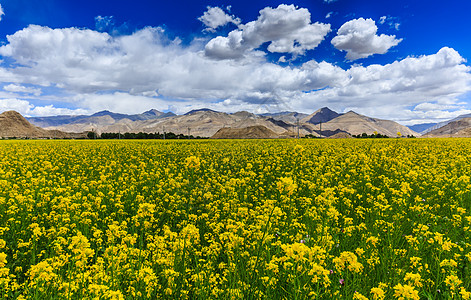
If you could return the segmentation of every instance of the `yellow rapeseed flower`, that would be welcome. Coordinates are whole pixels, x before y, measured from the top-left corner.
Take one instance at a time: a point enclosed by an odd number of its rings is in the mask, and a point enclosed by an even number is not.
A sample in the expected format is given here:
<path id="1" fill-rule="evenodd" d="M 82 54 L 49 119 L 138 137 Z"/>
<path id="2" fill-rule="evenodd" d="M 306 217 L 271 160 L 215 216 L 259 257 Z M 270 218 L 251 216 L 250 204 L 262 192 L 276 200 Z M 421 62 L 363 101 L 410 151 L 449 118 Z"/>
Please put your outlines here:
<path id="1" fill-rule="evenodd" d="M 198 169 L 200 166 L 201 162 L 199 158 L 195 156 L 190 156 L 185 159 L 185 164 L 187 168 L 194 169 Z"/>
<path id="2" fill-rule="evenodd" d="M 471 292 L 465 291 L 467 290 L 463 287 L 461 287 L 460 290 L 460 294 L 463 300 L 467 300 L 471 299 Z"/>
<path id="3" fill-rule="evenodd" d="M 359 292 L 355 292 L 353 298 L 353 299 L 360 300 L 368 300 L 368 298 L 364 296 L 360 293 Z"/>
<path id="4" fill-rule="evenodd" d="M 405 300 L 409 299 L 418 300 L 420 299 L 417 289 L 416 291 L 413 286 L 407 285 L 397 284 L 394 288 L 395 291 L 394 296 L 399 300 Z"/>
<path id="5" fill-rule="evenodd" d="M 370 293 L 372 294 L 373 300 L 381 300 L 385 299 L 385 294 L 384 290 L 379 287 L 375 287 L 371 289 Z"/>
<path id="6" fill-rule="evenodd" d="M 408 272 L 405 276 L 404 281 L 406 281 L 410 283 L 416 287 L 422 287 L 421 278 L 420 274 L 417 274 Z"/>
<path id="7" fill-rule="evenodd" d="M 456 275 L 448 275 L 445 280 L 445 282 L 449 288 L 453 291 L 455 291 L 457 288 L 462 282 Z"/>

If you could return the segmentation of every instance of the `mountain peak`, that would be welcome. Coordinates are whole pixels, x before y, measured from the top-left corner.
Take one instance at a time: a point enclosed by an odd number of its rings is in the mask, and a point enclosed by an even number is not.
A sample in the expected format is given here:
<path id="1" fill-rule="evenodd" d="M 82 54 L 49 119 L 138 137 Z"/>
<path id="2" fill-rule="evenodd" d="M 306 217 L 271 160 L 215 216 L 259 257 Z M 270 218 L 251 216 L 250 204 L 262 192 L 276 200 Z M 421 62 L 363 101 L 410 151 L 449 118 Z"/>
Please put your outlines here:
<path id="1" fill-rule="evenodd" d="M 303 122 L 310 123 L 316 125 L 316 124 L 325 123 L 340 116 L 341 115 L 327 107 L 323 107 L 315 111 L 315 112 L 301 120 Z"/>
<path id="2" fill-rule="evenodd" d="M 205 108 L 201 108 L 203 109 L 198 109 L 192 110 L 184 114 L 184 115 L 188 115 L 200 112 L 212 112 L 216 113 L 218 112 L 211 109 Z"/>
<path id="3" fill-rule="evenodd" d="M 156 109 L 151 109 L 147 111 L 146 111 L 143 113 L 141 114 L 154 115 L 159 115 L 163 114 L 162 112 Z"/>
<path id="4" fill-rule="evenodd" d="M 247 118 L 252 117 L 256 117 L 256 115 L 247 111 L 238 111 L 238 112 L 231 114 L 235 116 Z"/>
<path id="5" fill-rule="evenodd" d="M 19 113 L 13 110 L 9 110 L 11 111 L 6 111 L 0 114 L 1 116 L 6 117 L 10 117 L 23 118 L 23 116 Z"/>
<path id="6" fill-rule="evenodd" d="M 329 108 L 327 107 L 323 107 L 318 110 L 319 111 L 333 111 Z"/>
<path id="7" fill-rule="evenodd" d="M 0 114 L 0 120 L 2 124 L 2 127 L 8 127 L 12 125 L 13 123 L 15 126 L 30 127 L 35 127 L 29 123 L 21 114 L 15 111 L 11 110 L 12 111 L 6 111 Z"/>
<path id="8" fill-rule="evenodd" d="M 113 115 L 116 113 L 113 113 L 108 110 L 104 110 L 102 111 L 97 112 L 91 115 L 94 116 L 102 116 L 109 115 Z"/>

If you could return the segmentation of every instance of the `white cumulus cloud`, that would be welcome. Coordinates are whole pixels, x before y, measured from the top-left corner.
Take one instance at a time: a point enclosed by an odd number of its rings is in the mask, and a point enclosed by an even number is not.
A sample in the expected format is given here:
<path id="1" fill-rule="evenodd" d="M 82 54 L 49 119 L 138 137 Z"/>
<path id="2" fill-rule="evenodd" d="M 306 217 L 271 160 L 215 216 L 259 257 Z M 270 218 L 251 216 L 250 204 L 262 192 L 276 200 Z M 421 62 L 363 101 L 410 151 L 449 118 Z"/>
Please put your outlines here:
<path id="1" fill-rule="evenodd" d="M 415 111 L 427 112 L 432 111 L 451 110 L 453 110 L 458 108 L 460 107 L 455 104 L 443 104 L 437 103 L 423 102 L 425 103 L 421 103 L 414 108 Z"/>
<path id="2" fill-rule="evenodd" d="M 35 106 L 31 109 L 26 112 L 25 115 L 30 116 L 39 116 L 37 117 L 46 116 L 68 115 L 80 115 L 89 113 L 90 112 L 84 109 L 77 109 L 59 108 L 55 107 L 52 105 L 46 105 L 44 106 Z"/>
<path id="3" fill-rule="evenodd" d="M 0 22 L 2 19 L 3 15 L 5 15 L 3 8 L 0 3 Z"/>
<path id="4" fill-rule="evenodd" d="M 0 55 L 13 57 L 22 67 L 8 70 L 20 75 L 30 83 L 46 86 L 56 82 L 62 82 L 65 78 L 69 78 L 69 85 L 83 86 L 86 81 L 92 89 L 101 83 L 93 80 L 96 71 L 106 68 L 111 72 L 113 66 L 110 61 L 110 53 L 103 53 L 104 49 L 109 52 L 116 51 L 111 44 L 112 40 L 108 34 L 86 29 L 69 28 L 61 29 L 53 29 L 36 25 L 31 25 L 7 37 L 9 44 L 0 47 Z M 69 71 L 73 73 L 71 77 Z"/>
<path id="5" fill-rule="evenodd" d="M 40 88 L 27 87 L 20 85 L 14 84 L 10 84 L 3 87 L 3 90 L 10 92 L 16 93 L 20 93 L 31 94 L 37 96 L 41 95 L 42 92 Z"/>
<path id="6" fill-rule="evenodd" d="M 0 55 L 15 62 L 14 67 L 0 63 L 0 82 L 4 82 L 7 93 L 0 93 L 0 109 L 16 109 L 22 113 L 42 115 L 63 112 L 57 103 L 35 106 L 23 99 L 25 93 L 34 93 L 49 87 L 60 90 L 64 96 L 53 100 L 68 102 L 67 107 L 75 107 L 89 113 L 104 109 L 125 113 L 138 113 L 153 108 L 164 110 L 171 108 L 175 113 L 183 113 L 191 109 L 204 107 L 231 112 L 239 110 L 262 111 L 293 110 L 310 113 L 319 107 L 326 106 L 341 112 L 349 108 L 371 116 L 399 120 L 405 116 L 410 120 L 427 120 L 435 116 L 442 116 L 466 109 L 459 98 L 471 91 L 471 73 L 463 58 L 455 49 L 444 47 L 434 54 L 407 58 L 385 65 L 355 66 L 345 69 L 328 62 L 311 60 L 299 65 L 287 65 L 268 62 L 266 58 L 249 55 L 241 59 L 228 61 L 213 59 L 205 55 L 205 41 L 196 40 L 188 46 L 168 38 L 163 29 L 148 27 L 128 35 L 112 36 L 92 30 L 73 28 L 55 29 L 32 25 L 8 37 L 8 43 L 0 47 Z M 38 100 L 47 101 L 48 96 L 40 93 Z M 435 103 L 439 105 L 432 106 L 420 103 Z M 13 92 L 20 93 L 12 97 Z"/>
<path id="7" fill-rule="evenodd" d="M 14 110 L 24 115 L 26 115 L 34 106 L 27 102 L 29 101 L 12 98 L 8 99 L 0 99 L 0 112 L 8 111 L 10 110 Z"/>
<path id="8" fill-rule="evenodd" d="M 471 68 L 464 64 L 465 60 L 458 52 L 451 48 L 444 47 L 435 54 L 417 57 L 408 57 L 402 60 L 386 65 L 355 66 L 345 71 L 348 80 L 337 86 L 314 93 L 304 95 L 303 99 L 305 103 L 317 103 L 341 110 L 351 109 L 365 114 L 388 119 L 402 120 L 406 119 L 419 121 L 431 115 L 423 111 L 428 105 L 422 105 L 422 110 L 409 110 L 410 106 L 415 106 L 428 102 L 434 102 L 448 105 L 441 107 L 442 116 L 449 114 L 450 105 L 453 111 L 465 109 L 458 97 L 471 91 Z M 432 107 L 427 108 L 437 111 L 438 106 Z"/>
<path id="9" fill-rule="evenodd" d="M 378 29 L 374 21 L 371 19 L 358 18 L 347 22 L 341 26 L 337 32 L 337 36 L 334 37 L 331 42 L 334 47 L 340 50 L 347 52 L 346 58 L 350 60 L 355 60 L 368 57 L 375 54 L 382 54 L 387 53 L 390 48 L 399 44 L 403 39 L 396 39 L 396 35 L 384 35 L 386 34 L 377 35 L 377 31 Z"/>
<path id="10" fill-rule="evenodd" d="M 247 53 L 259 47 L 268 41 L 268 51 L 280 53 L 290 53 L 296 55 L 302 55 L 307 50 L 315 49 L 330 31 L 330 24 L 315 23 L 311 23 L 311 16 L 309 11 L 304 8 L 299 8 L 293 5 L 288 5 L 282 4 L 275 8 L 267 7 L 261 10 L 257 20 L 244 24 L 240 25 L 239 29 L 231 31 L 227 37 L 219 36 L 209 41 L 205 48 L 205 52 L 206 56 L 216 59 L 236 59 L 244 57 Z"/>
<path id="11" fill-rule="evenodd" d="M 89 111 L 82 109 L 75 109 L 61 108 L 57 108 L 52 105 L 38 106 L 33 105 L 29 101 L 21 99 L 13 98 L 4 98 L 0 100 L 0 113 L 5 111 L 14 110 L 18 112 L 24 116 L 43 116 L 66 115 L 74 115 L 85 114 Z"/>
<path id="12" fill-rule="evenodd" d="M 202 16 L 198 18 L 206 27 L 206 31 L 214 32 L 219 27 L 224 26 L 229 23 L 232 23 L 236 25 L 240 24 L 241 20 L 233 15 L 229 15 L 220 8 L 218 7 L 212 7 L 208 6 L 206 11 Z M 230 9 L 230 7 L 227 8 Z"/>

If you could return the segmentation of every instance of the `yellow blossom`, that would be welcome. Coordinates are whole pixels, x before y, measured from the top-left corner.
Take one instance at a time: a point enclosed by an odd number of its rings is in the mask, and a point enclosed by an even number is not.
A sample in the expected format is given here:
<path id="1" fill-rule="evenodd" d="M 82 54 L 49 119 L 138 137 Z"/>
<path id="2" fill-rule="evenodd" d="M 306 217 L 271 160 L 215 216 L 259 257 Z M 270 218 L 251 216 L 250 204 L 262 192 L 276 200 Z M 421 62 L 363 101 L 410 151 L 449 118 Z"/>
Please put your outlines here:
<path id="1" fill-rule="evenodd" d="M 445 280 L 445 282 L 449 288 L 453 291 L 455 291 L 457 288 L 462 282 L 456 275 L 448 275 Z"/>
<path id="2" fill-rule="evenodd" d="M 404 300 L 408 299 L 419 300 L 420 298 L 418 294 L 418 291 L 414 289 L 414 287 L 407 285 L 397 284 L 394 288 L 395 291 L 394 296 L 399 300 Z"/>
<path id="3" fill-rule="evenodd" d="M 374 300 L 380 300 L 385 299 L 385 294 L 384 290 L 379 287 L 376 287 L 372 288 L 370 293 L 371 293 Z"/>

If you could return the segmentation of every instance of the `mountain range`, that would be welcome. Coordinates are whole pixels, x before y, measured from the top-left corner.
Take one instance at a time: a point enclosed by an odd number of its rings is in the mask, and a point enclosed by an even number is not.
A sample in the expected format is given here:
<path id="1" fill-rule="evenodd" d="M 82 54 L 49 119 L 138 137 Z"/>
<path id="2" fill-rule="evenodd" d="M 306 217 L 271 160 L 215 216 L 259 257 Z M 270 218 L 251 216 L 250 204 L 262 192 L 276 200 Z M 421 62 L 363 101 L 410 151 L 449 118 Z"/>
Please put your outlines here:
<path id="1" fill-rule="evenodd" d="M 69 124 L 74 124 L 87 122 L 92 123 L 99 121 L 104 117 L 109 120 L 118 121 L 124 119 L 132 121 L 145 120 L 155 119 L 176 116 L 173 112 L 164 113 L 154 109 L 153 109 L 140 114 L 136 114 L 132 115 L 116 113 L 111 112 L 106 110 L 98 112 L 94 114 L 90 115 L 83 115 L 69 116 L 67 115 L 57 116 L 39 117 L 27 118 L 29 121 L 37 126 L 44 127 L 48 127 L 59 126 Z"/>
<path id="2" fill-rule="evenodd" d="M 208 109 L 193 110 L 183 115 L 177 115 L 171 112 L 165 113 L 155 110 L 147 111 L 141 114 L 120 114 L 107 111 L 102 111 L 91 115 L 69 116 L 35 117 L 26 119 L 33 124 L 48 130 L 59 130 L 65 132 L 79 132 L 94 131 L 98 133 L 107 132 L 162 132 L 172 132 L 176 134 L 181 134 L 207 137 L 211 137 L 223 128 L 230 128 L 234 130 L 224 130 L 219 136 L 244 135 L 235 129 L 244 129 L 252 126 L 252 131 L 257 133 L 263 137 L 291 137 L 309 135 L 328 137 L 341 133 L 349 135 L 356 135 L 364 133 L 371 134 L 375 132 L 388 136 L 395 137 L 399 131 L 404 135 L 419 135 L 418 133 L 404 126 L 392 121 L 373 118 L 358 114 L 352 111 L 345 113 L 338 113 L 324 106 L 309 115 L 295 112 L 284 112 L 258 115 L 245 111 L 230 113 L 220 112 Z"/>
<path id="3" fill-rule="evenodd" d="M 85 138 L 88 131 L 94 131 L 99 134 L 105 132 L 136 132 L 156 133 L 171 132 L 178 134 L 218 138 L 276 138 L 304 136 L 306 135 L 322 137 L 347 137 L 354 135 L 378 133 L 392 137 L 396 137 L 398 132 L 405 136 L 410 135 L 428 137 L 471 137 L 471 115 L 464 115 L 445 122 L 416 125 L 409 128 L 392 121 L 368 117 L 352 111 L 345 113 L 338 113 L 325 106 L 309 115 L 295 112 L 283 112 L 259 115 L 244 111 L 233 113 L 220 112 L 208 109 L 194 110 L 182 115 L 177 115 L 170 112 L 165 113 L 154 109 L 138 114 L 123 114 L 107 111 L 103 111 L 90 115 L 38 117 L 25 118 L 15 111 L 10 111 L 0 114 L 0 137 L 45 138 Z"/>

